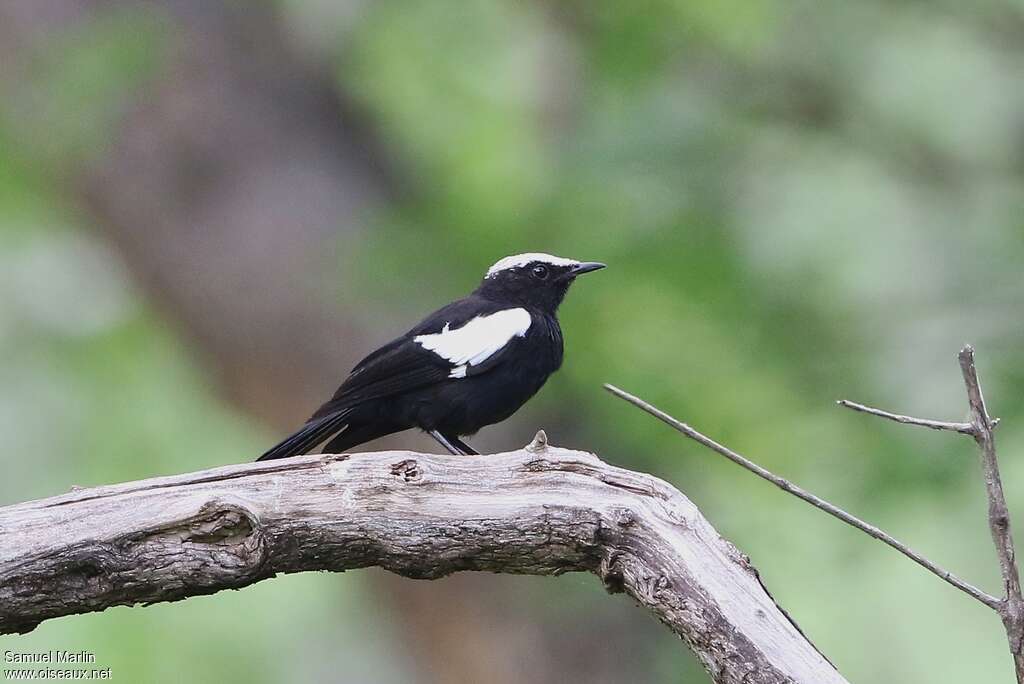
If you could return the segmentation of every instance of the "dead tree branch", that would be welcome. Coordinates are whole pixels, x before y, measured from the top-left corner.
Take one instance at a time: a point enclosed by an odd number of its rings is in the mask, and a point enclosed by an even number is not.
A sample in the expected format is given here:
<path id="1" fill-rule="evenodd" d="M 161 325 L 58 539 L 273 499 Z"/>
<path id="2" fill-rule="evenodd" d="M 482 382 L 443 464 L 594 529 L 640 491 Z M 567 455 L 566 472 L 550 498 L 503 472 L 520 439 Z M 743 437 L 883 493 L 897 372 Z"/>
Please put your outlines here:
<path id="1" fill-rule="evenodd" d="M 611 385 L 604 385 L 607 390 L 664 422 L 691 439 L 707 447 L 784 490 L 892 547 L 942 579 L 997 612 L 1003 622 L 1008 638 L 1018 684 L 1024 684 L 1024 601 L 1010 528 L 1010 518 L 1003 491 L 995 449 L 994 430 L 999 421 L 990 417 L 982 393 L 975 363 L 973 348 L 968 344 L 960 352 L 958 357 L 969 399 L 971 422 L 965 423 L 931 420 L 894 413 L 846 400 L 836 402 L 841 406 L 860 412 L 904 424 L 960 433 L 971 437 L 978 443 L 989 504 L 988 511 L 989 524 L 998 557 L 1004 585 L 1004 596 L 998 599 L 957 577 L 877 527 L 873 526 L 767 470 L 706 436 L 684 423 L 639 398 Z"/>
<path id="2" fill-rule="evenodd" d="M 549 447 L 540 435 L 531 446 L 515 452 L 471 458 L 395 452 L 300 457 L 273 462 L 236 465 L 195 473 L 75 491 L 58 497 L 0 508 L 0 633 L 27 632 L 46 619 L 125 605 L 171 601 L 248 585 L 281 573 L 379 566 L 406 577 L 430 580 L 463 570 L 546 575 L 582 570 L 599 576 L 610 592 L 626 592 L 687 642 L 718 684 L 837 683 L 846 681 L 798 630 L 764 589 L 748 558 L 722 538 L 686 497 L 662 480 L 605 464 L 592 454 Z"/>

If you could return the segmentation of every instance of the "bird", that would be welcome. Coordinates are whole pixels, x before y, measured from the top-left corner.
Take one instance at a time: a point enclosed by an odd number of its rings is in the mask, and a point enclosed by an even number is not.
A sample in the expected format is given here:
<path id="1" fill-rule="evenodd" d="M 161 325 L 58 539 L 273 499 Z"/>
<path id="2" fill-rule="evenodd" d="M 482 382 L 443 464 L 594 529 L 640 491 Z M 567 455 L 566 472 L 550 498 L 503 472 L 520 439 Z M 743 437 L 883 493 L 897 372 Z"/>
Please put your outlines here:
<path id="1" fill-rule="evenodd" d="M 300 429 L 258 457 L 260 461 L 306 454 L 325 442 L 324 453 L 342 453 L 371 440 L 400 431 L 419 427 L 453 455 L 473 455 L 478 453 L 461 439 L 511 416 L 543 386 L 550 375 L 559 369 L 563 360 L 563 334 L 555 313 L 577 276 L 604 268 L 604 263 L 572 260 L 543 253 L 525 253 L 504 257 L 491 266 L 474 292 L 433 312 L 407 332 L 380 347 L 358 362 L 329 401 L 323 404 Z"/>

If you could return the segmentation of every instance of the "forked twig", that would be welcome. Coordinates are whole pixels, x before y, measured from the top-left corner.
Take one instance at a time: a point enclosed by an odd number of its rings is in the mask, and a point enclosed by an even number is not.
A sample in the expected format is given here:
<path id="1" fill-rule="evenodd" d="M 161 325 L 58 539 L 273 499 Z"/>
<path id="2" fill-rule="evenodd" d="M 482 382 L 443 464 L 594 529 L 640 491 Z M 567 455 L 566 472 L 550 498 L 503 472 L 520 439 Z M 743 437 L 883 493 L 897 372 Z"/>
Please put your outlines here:
<path id="1" fill-rule="evenodd" d="M 703 445 L 787 492 L 803 500 L 895 549 L 950 584 L 991 608 L 997 608 L 1000 603 L 999 599 L 966 582 L 949 571 L 944 569 L 879 528 L 862 520 L 840 508 L 760 466 L 641 399 L 610 384 L 604 384 L 605 388 L 611 393 L 657 418 L 691 439 Z"/>
<path id="2" fill-rule="evenodd" d="M 882 530 L 778 476 L 706 436 L 684 423 L 637 397 L 611 385 L 604 385 L 608 391 L 659 419 L 689 438 L 707 447 L 784 490 L 892 547 L 953 586 L 996 611 L 1003 621 L 1014 660 L 1018 684 L 1024 684 L 1024 600 L 1010 527 L 1010 520 L 998 466 L 993 431 L 999 421 L 990 417 L 984 401 L 975 364 L 973 348 L 968 344 L 961 351 L 958 356 L 967 391 L 971 413 L 971 422 L 965 423 L 930 420 L 890 412 L 846 400 L 836 402 L 849 409 L 904 424 L 960 433 L 972 437 L 979 446 L 989 505 L 988 512 L 989 525 L 999 560 L 1004 586 L 1004 596 L 1000 598 L 990 595 L 947 571 Z"/>

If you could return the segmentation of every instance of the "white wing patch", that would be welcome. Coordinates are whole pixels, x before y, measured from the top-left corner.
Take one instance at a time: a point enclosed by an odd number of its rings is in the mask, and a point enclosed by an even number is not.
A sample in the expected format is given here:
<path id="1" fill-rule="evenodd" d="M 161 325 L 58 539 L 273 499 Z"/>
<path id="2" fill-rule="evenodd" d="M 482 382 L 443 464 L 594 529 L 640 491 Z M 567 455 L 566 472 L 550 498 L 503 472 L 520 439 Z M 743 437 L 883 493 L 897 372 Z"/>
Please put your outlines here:
<path id="1" fill-rule="evenodd" d="M 454 378 L 465 378 L 469 367 L 481 364 L 504 347 L 515 337 L 523 337 L 531 326 L 532 320 L 530 315 L 524 308 L 514 308 L 476 317 L 461 327 L 454 330 L 450 328 L 450 323 L 446 323 L 441 332 L 416 336 L 413 340 L 424 348 L 437 354 L 454 365 L 449 377 Z"/>
<path id="2" fill-rule="evenodd" d="M 505 257 L 491 266 L 484 278 L 489 278 L 501 271 L 513 268 L 520 267 L 535 261 L 545 263 L 556 266 L 574 266 L 580 263 L 578 261 L 555 256 L 543 253 L 524 253 Z"/>

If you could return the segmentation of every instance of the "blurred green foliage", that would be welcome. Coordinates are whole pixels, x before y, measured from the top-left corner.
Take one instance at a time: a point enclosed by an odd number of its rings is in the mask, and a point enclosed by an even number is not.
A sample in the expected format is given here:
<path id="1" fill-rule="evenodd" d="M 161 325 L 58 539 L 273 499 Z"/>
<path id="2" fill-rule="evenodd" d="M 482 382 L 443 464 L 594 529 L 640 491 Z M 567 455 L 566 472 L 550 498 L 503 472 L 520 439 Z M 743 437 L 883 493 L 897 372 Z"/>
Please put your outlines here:
<path id="1" fill-rule="evenodd" d="M 958 419 L 966 410 L 954 354 L 966 340 L 976 344 L 991 407 L 1004 421 L 999 433 L 1011 510 L 1024 512 L 1024 373 L 1021 361 L 1024 231 L 1024 9 L 1013 0 L 954 2 L 564 3 L 369 2 L 345 25 L 321 3 L 288 1 L 279 7 L 300 40 L 326 36 L 339 84 L 362 105 L 414 184 L 411 195 L 373 218 L 374 230 L 345 250 L 338 291 L 379 292 L 361 314 L 391 310 L 396 328 L 469 288 L 491 261 L 511 252 L 542 251 L 607 262 L 611 268 L 576 288 L 562 309 L 568 362 L 540 396 L 513 419 L 525 436 L 537 425 L 564 425 L 553 441 L 595 451 L 610 461 L 656 473 L 682 488 L 726 536 L 751 556 L 777 599 L 852 682 L 1010 682 L 1010 663 L 997 617 L 897 555 L 707 453 L 599 390 L 605 380 L 637 393 L 767 466 L 891 531 L 959 574 L 995 592 L 998 572 L 984 521 L 983 491 L 969 441 L 881 423 L 833 407 L 842 396 L 935 418 Z M 116 102 L 158 65 L 165 23 L 123 12 L 108 22 L 76 28 L 65 53 L 39 63 L 40 123 L 53 128 L 53 148 L 28 151 L 0 121 L 0 429 L 4 445 L 0 504 L 49 495 L 67 489 L 241 461 L 267 443 L 267 435 L 224 404 L 177 332 L 136 293 L 123 268 L 50 178 L 50 171 L 103 146 Z M 385 651 L 389 618 L 360 598 L 358 577 L 302 576 L 178 604 L 58 620 L 25 637 L 0 639 L 0 648 L 88 647 L 131 681 L 313 681 L 343 670 L 355 681 L 405 681 L 409 666 Z M 539 617 L 571 627 L 589 611 L 606 610 L 595 582 L 535 579 Z M 700 675 L 668 637 L 657 648 L 659 682 Z M 298 637 L 316 657 L 296 662 L 274 648 Z"/>

